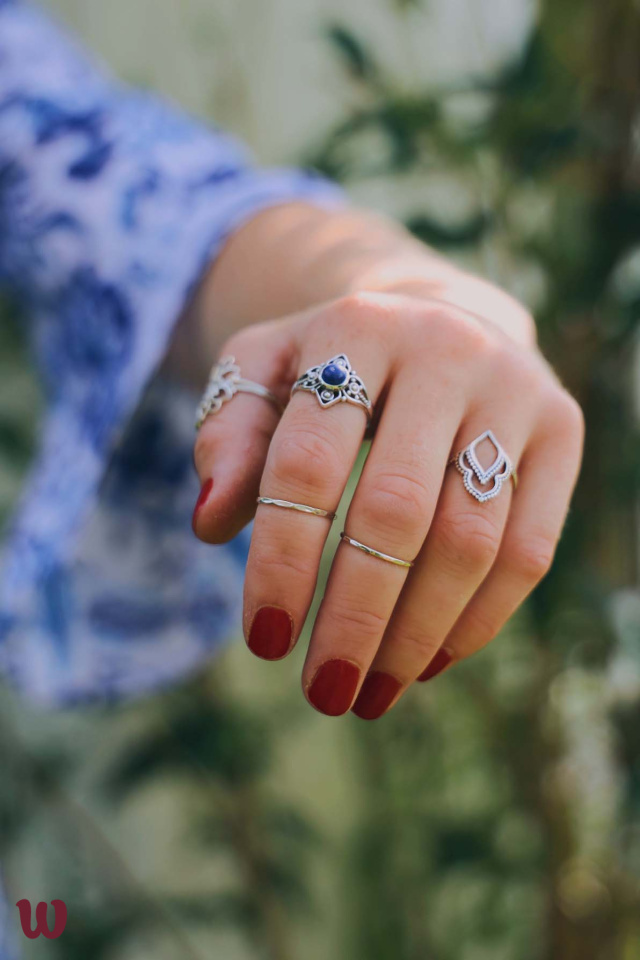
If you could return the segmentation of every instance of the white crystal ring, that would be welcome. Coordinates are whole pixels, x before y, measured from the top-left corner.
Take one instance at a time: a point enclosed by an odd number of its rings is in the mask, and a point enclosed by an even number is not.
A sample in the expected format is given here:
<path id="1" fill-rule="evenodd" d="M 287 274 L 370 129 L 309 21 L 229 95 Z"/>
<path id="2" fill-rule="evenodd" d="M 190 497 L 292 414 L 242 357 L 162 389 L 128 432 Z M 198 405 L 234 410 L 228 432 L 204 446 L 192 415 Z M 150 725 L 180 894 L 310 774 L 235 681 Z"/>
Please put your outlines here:
<path id="1" fill-rule="evenodd" d="M 208 382 L 197 410 L 196 419 L 196 431 L 200 428 L 209 415 L 218 413 L 225 402 L 232 399 L 239 392 L 249 393 L 267 399 L 277 407 L 281 414 L 285 407 L 276 396 L 267 388 L 260 384 L 242 377 L 234 356 L 228 356 L 221 359 L 213 366 Z"/>
<path id="2" fill-rule="evenodd" d="M 449 462 L 458 469 L 462 476 L 465 490 L 481 503 L 498 496 L 504 483 L 511 479 L 515 491 L 518 481 L 518 477 L 509 457 L 499 443 L 491 430 L 486 430 Z M 481 465 L 476 452 L 478 446 L 485 440 L 489 441 L 495 449 L 495 458 L 487 469 Z"/>
<path id="3" fill-rule="evenodd" d="M 321 407 L 327 408 L 339 402 L 348 402 L 361 406 L 365 410 L 370 426 L 372 415 L 372 404 L 369 398 L 364 383 L 352 367 L 346 354 L 340 354 L 333 357 L 324 363 L 312 367 L 296 380 L 291 390 L 292 395 L 299 390 L 309 391 L 315 394 Z"/>

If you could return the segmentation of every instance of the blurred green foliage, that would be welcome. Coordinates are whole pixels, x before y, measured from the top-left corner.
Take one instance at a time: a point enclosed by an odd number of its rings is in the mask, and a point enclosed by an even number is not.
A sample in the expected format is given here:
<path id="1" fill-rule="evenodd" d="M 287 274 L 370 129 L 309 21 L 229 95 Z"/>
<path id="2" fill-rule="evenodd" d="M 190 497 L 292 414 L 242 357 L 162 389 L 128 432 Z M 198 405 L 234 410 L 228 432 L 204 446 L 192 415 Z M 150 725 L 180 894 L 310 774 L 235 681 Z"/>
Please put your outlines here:
<path id="1" fill-rule="evenodd" d="M 423 240 L 471 263 L 496 265 L 495 280 L 507 284 L 521 276 L 535 279 L 533 300 L 543 350 L 585 410 L 588 426 L 585 464 L 554 569 L 499 641 L 472 660 L 411 695 L 381 723 L 343 722 L 357 776 L 359 815 L 342 858 L 334 858 L 335 889 L 345 891 L 342 955 L 347 960 L 632 960 L 640 959 L 640 674 L 637 501 L 640 460 L 637 409 L 637 332 L 640 303 L 640 187 L 637 127 L 640 102 L 640 10 L 632 0 L 545 0 L 521 54 L 496 74 L 438 88 L 408 90 L 388 74 L 374 51 L 342 22 L 329 25 L 326 36 L 351 97 L 348 114 L 307 159 L 350 186 L 374 178 L 428 185 L 435 175 L 473 198 L 464 216 L 450 217 L 427 189 L 414 188 L 406 224 Z M 186 790 L 175 814 L 184 843 L 195 844 L 205 861 L 222 855 L 229 866 L 223 886 L 177 893 L 119 874 L 118 897 L 106 886 L 90 898 L 69 872 L 71 939 L 47 947 L 53 956 L 121 957 L 121 940 L 135 945 L 143 929 L 161 926 L 172 955 L 201 956 L 183 929 L 227 926 L 239 932 L 251 958 L 292 959 L 291 927 L 306 910 L 313 937 L 323 925 L 311 876 L 328 845 L 307 813 L 274 791 L 272 772 L 292 718 L 244 708 L 204 678 L 146 706 L 143 728 L 117 751 L 97 792 L 113 806 L 132 804 L 158 782 Z M 8 756 L 0 796 L 3 847 L 15 851 L 24 828 L 69 791 L 74 772 L 15 738 L 6 722 L 3 758 Z M 31 446 L 3 419 L 0 438 L 5 456 L 23 464 Z M 419 4 L 394 0 L 401 19 Z M 103 838 L 97 839 L 102 861 L 112 864 Z"/>

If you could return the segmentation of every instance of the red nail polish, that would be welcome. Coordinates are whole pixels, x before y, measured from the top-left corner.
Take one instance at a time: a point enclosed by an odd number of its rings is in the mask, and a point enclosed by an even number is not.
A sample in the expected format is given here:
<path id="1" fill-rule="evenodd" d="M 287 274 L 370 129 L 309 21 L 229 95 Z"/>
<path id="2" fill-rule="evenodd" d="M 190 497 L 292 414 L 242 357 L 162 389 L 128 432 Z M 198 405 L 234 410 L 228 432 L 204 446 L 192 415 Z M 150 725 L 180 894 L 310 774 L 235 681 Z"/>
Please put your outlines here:
<path id="1" fill-rule="evenodd" d="M 326 715 L 333 716 L 338 716 L 347 712 L 351 706 L 358 685 L 360 674 L 360 670 L 356 664 L 342 659 L 334 659 L 324 662 L 317 671 L 307 693 L 308 699 L 315 708 Z"/>
<path id="2" fill-rule="evenodd" d="M 196 520 L 198 512 L 207 500 L 210 494 L 213 484 L 212 478 L 208 478 L 203 484 L 194 509 L 192 520 L 192 527 L 195 531 Z"/>
<path id="3" fill-rule="evenodd" d="M 352 710 L 360 719 L 374 720 L 383 715 L 399 691 L 401 684 L 396 678 L 384 672 L 374 671 L 367 675 L 364 681 Z"/>
<path id="4" fill-rule="evenodd" d="M 293 636 L 293 622 L 291 617 L 284 609 L 270 606 L 264 606 L 259 609 L 255 615 L 249 632 L 248 645 L 252 652 L 259 657 L 268 660 L 276 660 L 285 656 L 291 647 Z"/>
<path id="5" fill-rule="evenodd" d="M 437 652 L 427 667 L 417 679 L 420 682 L 424 682 L 433 678 L 439 674 L 452 663 L 453 658 L 445 649 L 441 648 Z"/>

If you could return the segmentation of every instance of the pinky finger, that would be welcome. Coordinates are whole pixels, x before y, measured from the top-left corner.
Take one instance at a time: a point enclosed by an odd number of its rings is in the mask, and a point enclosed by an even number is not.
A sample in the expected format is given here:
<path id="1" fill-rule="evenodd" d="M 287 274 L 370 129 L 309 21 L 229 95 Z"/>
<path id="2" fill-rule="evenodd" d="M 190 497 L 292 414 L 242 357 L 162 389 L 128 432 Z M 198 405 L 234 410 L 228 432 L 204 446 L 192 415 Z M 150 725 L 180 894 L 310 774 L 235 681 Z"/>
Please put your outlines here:
<path id="1" fill-rule="evenodd" d="M 547 421 L 538 435 L 533 438 L 520 465 L 518 490 L 512 501 L 511 512 L 499 552 L 491 570 L 451 630 L 444 644 L 417 680 L 424 682 L 460 660 L 466 658 L 489 643 L 549 570 L 562 529 L 580 466 L 583 435 L 582 414 L 574 401 L 568 398 L 566 402 L 567 417 L 558 417 L 557 406 L 552 425 Z"/>

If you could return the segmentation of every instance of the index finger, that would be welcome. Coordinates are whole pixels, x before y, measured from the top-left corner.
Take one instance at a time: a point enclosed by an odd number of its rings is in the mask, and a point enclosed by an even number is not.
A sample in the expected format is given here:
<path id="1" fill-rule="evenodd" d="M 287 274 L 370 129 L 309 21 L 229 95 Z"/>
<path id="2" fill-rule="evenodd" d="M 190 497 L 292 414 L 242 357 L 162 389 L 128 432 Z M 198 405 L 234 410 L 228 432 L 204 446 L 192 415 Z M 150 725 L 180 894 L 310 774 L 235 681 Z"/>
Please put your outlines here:
<path id="1" fill-rule="evenodd" d="M 301 631 L 314 595 L 322 553 L 330 527 L 330 520 L 294 509 L 282 509 L 273 505 L 260 504 L 256 513 L 245 579 L 245 633 L 249 647 L 257 655 L 266 659 L 279 659 L 290 651 Z M 260 496 L 335 513 L 354 464 L 366 430 L 367 420 L 363 407 L 347 402 L 338 402 L 324 409 L 313 394 L 305 391 L 294 394 L 273 436 L 260 486 Z M 389 350 L 384 337 L 379 335 L 374 319 L 375 307 L 369 312 L 348 302 L 337 305 L 308 328 L 300 354 L 299 375 L 314 366 L 321 365 L 337 354 L 345 354 L 365 384 L 370 399 L 374 405 L 384 386 L 389 368 Z M 363 324 L 367 324 L 367 338 L 363 338 Z"/>

